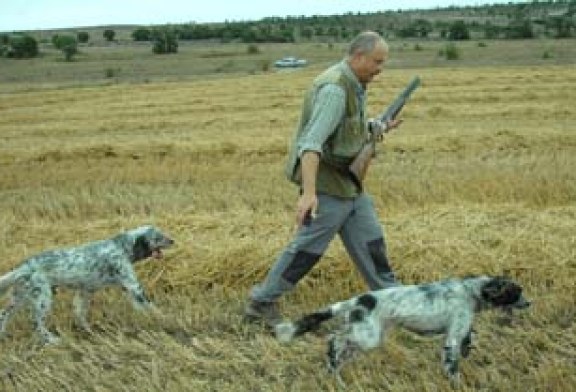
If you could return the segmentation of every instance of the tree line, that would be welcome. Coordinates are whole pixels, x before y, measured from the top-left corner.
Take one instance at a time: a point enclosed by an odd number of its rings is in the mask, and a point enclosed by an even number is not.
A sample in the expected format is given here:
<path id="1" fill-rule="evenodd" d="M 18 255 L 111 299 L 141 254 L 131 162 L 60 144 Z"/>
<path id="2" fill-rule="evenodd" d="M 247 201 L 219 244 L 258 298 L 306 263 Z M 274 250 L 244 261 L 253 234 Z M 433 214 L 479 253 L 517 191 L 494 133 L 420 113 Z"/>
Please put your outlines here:
<path id="1" fill-rule="evenodd" d="M 40 52 L 38 41 L 32 35 L 23 33 L 13 33 L 11 34 L 0 34 L 0 57 L 15 58 L 15 59 L 30 58 L 38 56 Z M 56 34 L 51 37 L 51 42 L 54 47 L 62 52 L 66 61 L 72 61 L 74 55 L 78 53 L 78 48 L 80 43 L 87 43 L 90 39 L 89 33 L 82 31 L 75 35 L 71 34 Z M 113 41 L 116 34 L 114 30 L 106 29 L 103 33 L 103 37 L 108 41 Z"/>
<path id="2" fill-rule="evenodd" d="M 178 41 L 211 40 L 224 43 L 237 42 L 250 43 L 333 42 L 346 41 L 361 31 L 368 29 L 375 30 L 388 39 L 426 39 L 465 40 L 474 38 L 485 39 L 529 39 L 538 37 L 561 38 L 576 38 L 576 0 L 552 0 L 542 1 L 534 0 L 526 3 L 440 8 L 431 10 L 391 11 L 371 13 L 350 13 L 342 15 L 326 16 L 274 17 L 248 22 L 227 21 L 223 23 L 203 24 L 192 23 L 151 27 L 143 26 L 135 28 L 131 33 L 131 40 L 141 42 L 150 42 L 153 52 L 160 54 L 178 52 Z M 17 58 L 38 56 L 38 44 L 31 35 L 15 33 L 0 35 L 0 56 Z M 87 32 L 80 32 L 76 36 L 56 34 L 52 39 L 53 46 L 62 51 L 66 59 L 70 60 L 78 51 L 78 44 L 87 42 L 91 39 Z M 115 31 L 107 28 L 102 34 L 106 41 L 115 41 Z"/>

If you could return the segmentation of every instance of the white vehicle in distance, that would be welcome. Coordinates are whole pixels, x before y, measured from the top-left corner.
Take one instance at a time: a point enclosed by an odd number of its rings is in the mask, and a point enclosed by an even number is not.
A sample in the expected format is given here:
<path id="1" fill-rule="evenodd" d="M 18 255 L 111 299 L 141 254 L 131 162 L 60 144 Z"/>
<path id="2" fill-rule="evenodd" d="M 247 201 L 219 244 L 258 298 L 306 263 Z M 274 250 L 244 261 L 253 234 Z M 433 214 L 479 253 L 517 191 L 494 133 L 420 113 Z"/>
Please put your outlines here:
<path id="1" fill-rule="evenodd" d="M 307 60 L 303 59 L 299 59 L 295 57 L 291 56 L 289 56 L 276 61 L 274 64 L 276 67 L 283 68 L 287 68 L 302 67 L 307 65 Z"/>

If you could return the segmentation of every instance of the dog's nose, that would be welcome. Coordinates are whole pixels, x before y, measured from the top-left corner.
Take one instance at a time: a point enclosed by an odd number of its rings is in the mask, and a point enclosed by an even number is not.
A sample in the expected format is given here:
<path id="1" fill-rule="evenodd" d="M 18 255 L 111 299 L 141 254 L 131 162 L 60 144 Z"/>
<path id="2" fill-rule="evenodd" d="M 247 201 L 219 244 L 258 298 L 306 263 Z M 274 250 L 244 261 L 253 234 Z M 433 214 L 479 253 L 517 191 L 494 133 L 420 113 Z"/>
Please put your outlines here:
<path id="1" fill-rule="evenodd" d="M 523 298 L 520 298 L 513 306 L 519 309 L 523 309 L 531 306 L 531 301 L 529 301 Z"/>

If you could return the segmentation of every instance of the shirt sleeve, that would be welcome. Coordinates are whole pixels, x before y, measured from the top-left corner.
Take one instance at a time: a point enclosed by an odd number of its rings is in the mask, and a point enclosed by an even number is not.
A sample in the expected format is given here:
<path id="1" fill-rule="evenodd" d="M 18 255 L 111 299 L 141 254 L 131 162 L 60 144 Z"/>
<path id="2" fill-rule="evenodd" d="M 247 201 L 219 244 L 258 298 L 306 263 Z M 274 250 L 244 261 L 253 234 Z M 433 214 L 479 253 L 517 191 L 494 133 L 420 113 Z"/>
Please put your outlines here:
<path id="1" fill-rule="evenodd" d="M 309 121 L 307 125 L 308 131 L 304 133 L 305 136 L 299 141 L 298 148 L 299 157 L 306 151 L 314 151 L 321 154 L 323 149 L 322 147 L 324 143 L 338 127 L 344 117 L 346 96 L 343 88 L 335 84 L 326 84 L 319 89 L 314 99 L 312 113 Z"/>

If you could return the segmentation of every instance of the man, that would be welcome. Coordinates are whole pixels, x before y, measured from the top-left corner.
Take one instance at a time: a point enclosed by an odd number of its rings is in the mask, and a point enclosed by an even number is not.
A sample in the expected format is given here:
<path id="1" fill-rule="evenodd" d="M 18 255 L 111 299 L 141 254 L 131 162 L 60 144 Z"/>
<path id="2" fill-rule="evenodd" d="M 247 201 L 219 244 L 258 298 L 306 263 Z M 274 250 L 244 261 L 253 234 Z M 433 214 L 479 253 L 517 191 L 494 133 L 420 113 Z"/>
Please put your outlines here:
<path id="1" fill-rule="evenodd" d="M 295 287 L 299 280 L 303 278 L 319 260 L 335 235 L 339 234 L 349 254 L 371 290 L 384 288 L 398 284 L 391 269 L 387 256 L 383 231 L 370 198 L 352 179 L 347 168 L 369 137 L 368 126 L 394 128 L 400 124 L 401 120 L 393 120 L 385 124 L 375 120 L 366 121 L 365 108 L 366 87 L 381 70 L 388 56 L 388 46 L 381 36 L 374 32 L 365 32 L 360 34 L 350 43 L 347 54 L 343 61 L 329 68 L 315 79 L 304 100 L 301 116 L 286 168 L 286 173 L 289 179 L 300 186 L 300 194 L 296 208 L 297 233 L 269 271 L 264 281 L 253 288 L 244 315 L 251 320 L 261 320 L 269 326 L 273 326 L 282 320 L 277 306 L 278 298 Z"/>

